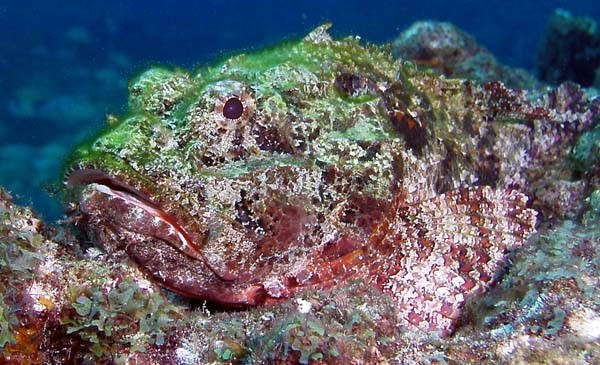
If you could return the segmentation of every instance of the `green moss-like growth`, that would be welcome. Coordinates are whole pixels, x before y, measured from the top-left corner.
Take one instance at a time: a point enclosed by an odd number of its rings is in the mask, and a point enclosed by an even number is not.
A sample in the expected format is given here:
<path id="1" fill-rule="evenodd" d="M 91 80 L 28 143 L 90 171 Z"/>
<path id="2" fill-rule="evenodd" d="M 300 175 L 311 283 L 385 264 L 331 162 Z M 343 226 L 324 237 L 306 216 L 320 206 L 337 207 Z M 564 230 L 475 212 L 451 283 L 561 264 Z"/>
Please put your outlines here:
<path id="1" fill-rule="evenodd" d="M 516 263 L 514 271 L 515 275 L 509 277 L 505 284 L 513 284 L 512 280 L 523 280 L 523 278 L 531 278 L 537 282 L 544 284 L 557 279 L 573 279 L 580 290 L 590 296 L 598 290 L 589 278 L 594 277 L 600 268 L 600 255 L 596 254 L 595 246 L 600 233 L 594 228 L 584 229 L 567 220 L 563 225 L 548 233 L 540 235 L 537 241 L 532 242 L 532 247 L 537 247 L 536 252 L 526 260 Z"/>
<path id="2" fill-rule="evenodd" d="M 26 210 L 13 208 L 11 199 L 4 190 L 0 189 L 0 272 L 3 280 L 0 280 L 0 288 L 5 289 L 5 285 L 16 285 L 24 280 L 32 278 L 34 269 L 41 259 L 40 255 L 36 253 L 36 249 L 44 238 L 34 230 L 28 227 L 35 227 L 39 225 L 38 221 L 32 217 L 28 217 L 22 213 Z M 15 226 L 24 228 L 20 231 L 16 232 L 13 230 Z"/>
<path id="3" fill-rule="evenodd" d="M 586 202 L 588 205 L 588 209 L 584 214 L 582 219 L 584 224 L 591 227 L 596 226 L 600 220 L 600 189 L 596 189 L 587 197 Z"/>
<path id="4" fill-rule="evenodd" d="M 11 330 L 11 325 L 10 323 L 11 319 L 9 315 L 9 309 L 4 302 L 3 298 L 0 295 L 0 348 L 2 348 L 8 343 L 14 344 L 16 340 Z"/>
<path id="5" fill-rule="evenodd" d="M 127 348 L 130 352 L 145 351 L 145 345 L 150 344 L 160 346 L 164 344 L 165 336 L 167 330 L 174 327 L 182 315 L 175 306 L 165 301 L 158 292 L 150 294 L 141 289 L 135 282 L 127 280 L 122 282 L 115 288 L 106 293 L 100 288 L 96 287 L 85 290 L 77 296 L 72 305 L 74 311 L 73 315 L 63 318 L 62 323 L 66 328 L 66 334 L 76 334 L 87 344 L 86 346 L 95 356 L 100 357 L 122 352 Z"/>
<path id="6" fill-rule="evenodd" d="M 578 139 L 572 150 L 571 157 L 575 162 L 578 169 L 582 172 L 588 171 L 593 166 L 597 166 L 598 159 L 600 158 L 600 126 L 593 129 L 582 134 Z"/>
<path id="7" fill-rule="evenodd" d="M 330 295 L 320 292 L 307 295 L 296 303 L 300 306 L 307 305 L 319 305 L 318 309 L 311 308 L 307 313 L 292 311 L 287 315 L 280 314 L 264 335 L 251 338 L 249 345 L 255 361 L 266 363 L 334 364 L 346 364 L 355 362 L 376 363 L 378 359 L 368 351 L 376 347 L 382 353 L 393 352 L 394 345 L 388 339 L 398 335 L 393 311 L 387 298 L 367 288 L 360 282 L 350 284 L 346 289 L 362 295 L 342 297 L 343 290 L 337 290 Z"/>
<path id="8" fill-rule="evenodd" d="M 331 291 L 312 291 L 304 293 L 301 298 L 288 300 L 274 306 L 258 308 L 250 311 L 225 313 L 221 312 L 206 316 L 196 312 L 190 315 L 186 323 L 191 326 L 190 337 L 201 334 L 193 343 L 185 342 L 180 353 L 199 353 L 203 359 L 182 356 L 181 363 L 248 364 L 342 364 L 357 363 L 374 364 L 392 356 L 400 344 L 394 340 L 399 338 L 400 330 L 389 298 L 361 281 L 356 281 Z"/>
<path id="9" fill-rule="evenodd" d="M 35 251 L 44 238 L 32 227 L 36 227 L 40 224 L 31 214 L 29 210 L 22 208 L 17 208 L 13 205 L 11 197 L 0 187 L 0 350 L 8 344 L 17 344 L 14 331 L 19 322 L 14 313 L 18 311 L 19 304 L 17 303 L 18 293 L 25 288 L 34 276 L 34 271 L 41 259 L 41 255 Z M 16 226 L 20 230 L 15 230 Z"/>
<path id="10" fill-rule="evenodd" d="M 307 364 L 312 360 L 319 360 L 323 359 L 329 363 L 340 356 L 339 342 L 349 338 L 342 333 L 347 327 L 340 323 L 328 323 L 335 325 L 326 330 L 326 326 L 321 319 L 313 315 L 307 315 L 297 314 L 283 320 L 274 327 L 272 331 L 263 338 L 265 346 L 264 350 L 266 357 L 279 358 L 296 358 L 300 364 Z M 354 343 L 360 347 L 364 345 Z"/>
<path id="11" fill-rule="evenodd" d="M 232 363 L 234 364 L 243 362 L 245 358 L 249 355 L 246 340 L 245 326 L 240 318 L 231 317 L 218 322 L 210 329 L 210 336 L 219 339 L 210 343 L 210 353 L 209 357 L 217 361 L 227 364 Z"/>
<path id="12" fill-rule="evenodd" d="M 600 303 L 600 281 L 597 276 L 600 271 L 600 256 L 598 246 L 600 232 L 596 226 L 583 227 L 567 220 L 562 225 L 537 236 L 515 260 L 508 275 L 497 288 L 486 297 L 478 301 L 478 307 L 473 309 L 471 318 L 478 318 L 480 326 L 486 327 L 494 338 L 510 337 L 517 333 L 523 333 L 544 338 L 556 336 L 565 331 L 569 331 L 569 320 L 581 316 L 585 306 L 597 308 Z M 579 302 L 571 300 L 575 297 L 579 298 Z"/>
<path id="13" fill-rule="evenodd" d="M 129 87 L 130 98 L 129 99 L 129 106 L 130 110 L 145 111 L 149 113 L 164 114 L 169 114 L 173 106 L 184 96 L 186 89 L 190 86 L 188 82 L 188 76 L 185 72 L 180 70 L 170 71 L 159 67 L 148 70 L 132 80 Z"/>

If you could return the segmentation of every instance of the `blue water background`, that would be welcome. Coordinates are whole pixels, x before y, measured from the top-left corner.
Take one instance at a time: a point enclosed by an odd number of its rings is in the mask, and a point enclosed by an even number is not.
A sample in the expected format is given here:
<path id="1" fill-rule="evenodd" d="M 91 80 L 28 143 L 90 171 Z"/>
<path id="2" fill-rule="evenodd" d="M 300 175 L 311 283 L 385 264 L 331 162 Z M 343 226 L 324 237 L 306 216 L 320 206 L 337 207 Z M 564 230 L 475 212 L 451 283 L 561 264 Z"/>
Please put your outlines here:
<path id="1" fill-rule="evenodd" d="M 249 50 L 274 44 L 280 40 L 300 37 L 324 21 L 333 21 L 332 35 L 359 35 L 366 41 L 379 43 L 393 40 L 401 31 L 417 20 L 430 19 L 451 22 L 473 35 L 504 64 L 534 71 L 537 48 L 554 8 L 563 8 L 575 14 L 600 19 L 600 2 L 588 0 L 558 1 L 521 0 L 455 1 L 297 1 L 85 1 L 23 1 L 1 0 L 0 5 L 0 176 L 0 184 L 13 192 L 18 202 L 31 205 L 48 220 L 60 217 L 61 208 L 51 193 L 56 189 L 62 162 L 72 146 L 101 126 L 107 113 L 122 114 L 126 106 L 126 82 L 131 75 L 150 65 L 159 64 L 192 68 L 235 50 Z"/>

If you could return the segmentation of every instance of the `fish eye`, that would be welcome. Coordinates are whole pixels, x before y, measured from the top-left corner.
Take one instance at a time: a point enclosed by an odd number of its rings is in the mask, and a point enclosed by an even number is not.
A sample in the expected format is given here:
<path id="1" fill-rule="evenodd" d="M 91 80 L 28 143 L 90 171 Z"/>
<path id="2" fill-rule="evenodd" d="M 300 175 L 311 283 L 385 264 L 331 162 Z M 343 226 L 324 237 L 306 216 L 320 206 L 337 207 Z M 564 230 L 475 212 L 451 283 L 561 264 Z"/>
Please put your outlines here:
<path id="1" fill-rule="evenodd" d="M 236 97 L 230 97 L 226 102 L 223 107 L 223 116 L 229 119 L 236 119 L 242 116 L 244 110 L 244 106 L 240 100 Z"/>

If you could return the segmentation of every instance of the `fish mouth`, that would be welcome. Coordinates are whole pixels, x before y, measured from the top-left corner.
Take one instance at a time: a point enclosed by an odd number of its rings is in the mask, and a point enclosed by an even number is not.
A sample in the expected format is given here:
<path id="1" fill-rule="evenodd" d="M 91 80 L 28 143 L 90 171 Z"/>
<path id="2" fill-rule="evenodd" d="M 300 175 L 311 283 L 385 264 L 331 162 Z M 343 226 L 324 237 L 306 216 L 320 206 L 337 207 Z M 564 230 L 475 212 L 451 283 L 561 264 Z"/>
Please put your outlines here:
<path id="1" fill-rule="evenodd" d="M 117 205 L 126 210 L 136 209 L 145 221 L 151 221 L 153 225 L 147 224 L 142 227 L 136 227 L 136 223 L 128 222 L 123 218 L 120 222 L 116 216 L 110 217 L 120 229 L 150 235 L 163 241 L 191 259 L 201 261 L 220 279 L 224 281 L 234 280 L 235 276 L 222 268 L 218 268 L 208 260 L 202 252 L 200 247 L 191 237 L 186 230 L 173 215 L 164 210 L 159 203 L 154 201 L 141 191 L 100 169 L 90 168 L 79 168 L 72 171 L 66 178 L 64 184 L 67 189 L 82 187 L 89 190 L 89 194 L 98 194 L 111 201 L 113 205 Z M 80 210 L 85 199 L 82 194 L 80 205 Z M 99 214 L 112 214 L 108 211 Z"/>

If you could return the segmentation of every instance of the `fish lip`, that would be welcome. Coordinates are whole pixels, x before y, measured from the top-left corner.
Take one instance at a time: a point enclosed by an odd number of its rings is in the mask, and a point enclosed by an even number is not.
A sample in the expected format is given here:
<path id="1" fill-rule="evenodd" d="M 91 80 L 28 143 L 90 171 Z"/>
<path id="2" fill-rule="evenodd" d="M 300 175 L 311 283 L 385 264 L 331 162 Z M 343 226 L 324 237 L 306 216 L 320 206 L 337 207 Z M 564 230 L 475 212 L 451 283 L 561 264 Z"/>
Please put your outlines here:
<path id="1" fill-rule="evenodd" d="M 218 278 L 224 281 L 234 281 L 236 276 L 216 267 L 210 263 L 201 251 L 200 247 L 192 240 L 184 227 L 179 223 L 175 217 L 163 209 L 159 203 L 157 203 L 135 188 L 120 180 L 112 176 L 103 170 L 95 168 L 76 168 L 67 175 L 64 184 L 67 189 L 72 189 L 81 186 L 86 186 L 99 185 L 95 188 L 105 194 L 109 194 L 125 201 L 129 204 L 141 208 L 151 215 L 167 224 L 171 227 L 178 237 L 180 245 L 176 245 L 168 241 L 165 242 L 178 250 L 184 255 L 188 256 L 193 259 L 202 261 Z M 136 203 L 131 204 L 132 201 Z"/>
<path id="2" fill-rule="evenodd" d="M 119 191 L 133 196 L 146 204 L 162 210 L 159 205 L 148 198 L 141 192 L 133 187 L 110 175 L 103 170 L 92 168 L 76 168 L 67 175 L 64 184 L 66 188 L 74 188 L 78 186 L 84 186 L 94 184 L 104 185 L 116 191 Z"/>
<path id="3" fill-rule="evenodd" d="M 179 232 L 180 243 L 188 242 L 187 248 L 185 244 L 179 246 L 158 237 L 155 238 L 174 248 L 185 256 L 203 263 L 207 270 L 219 279 L 223 286 L 219 288 L 202 288 L 200 295 L 193 290 L 187 291 L 173 284 L 172 278 L 163 278 L 144 264 L 143 258 L 132 256 L 131 252 L 127 252 L 128 256 L 144 269 L 149 271 L 149 274 L 163 286 L 172 291 L 188 297 L 208 300 L 228 306 L 239 307 L 254 306 L 264 302 L 267 296 L 266 291 L 261 283 L 252 283 L 241 293 L 236 294 L 232 293 L 226 294 L 228 286 L 238 283 L 238 275 L 228 272 L 226 268 L 221 267 L 210 262 L 200 248 L 192 240 L 183 226 L 177 222 L 176 218 L 163 209 L 159 202 L 155 202 L 144 193 L 122 181 L 120 177 L 114 177 L 105 171 L 97 168 L 88 167 L 74 169 L 66 176 L 64 184 L 67 189 L 73 189 L 90 186 L 104 194 L 115 196 L 122 194 L 129 196 L 156 211 L 155 217 L 157 217 L 173 227 L 175 232 Z M 128 229 L 122 225 L 119 229 Z"/>
<path id="4" fill-rule="evenodd" d="M 170 226 L 174 233 L 175 231 L 181 243 L 179 246 L 171 244 L 183 253 L 195 259 L 204 260 L 203 256 L 196 245 L 192 241 L 185 229 L 178 223 L 176 218 L 163 209 L 159 203 L 157 203 L 138 190 L 124 182 L 112 176 L 103 170 L 92 168 L 80 168 L 72 171 L 66 178 L 65 183 L 65 188 L 75 188 L 79 186 L 90 186 L 101 193 L 123 201 L 126 205 L 133 206 L 140 208 L 148 214 Z"/>

